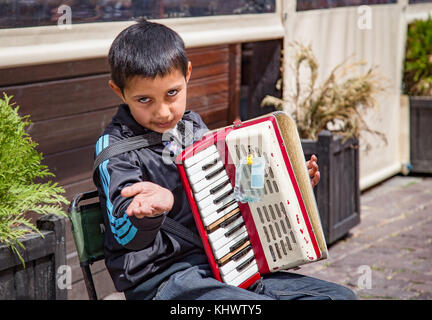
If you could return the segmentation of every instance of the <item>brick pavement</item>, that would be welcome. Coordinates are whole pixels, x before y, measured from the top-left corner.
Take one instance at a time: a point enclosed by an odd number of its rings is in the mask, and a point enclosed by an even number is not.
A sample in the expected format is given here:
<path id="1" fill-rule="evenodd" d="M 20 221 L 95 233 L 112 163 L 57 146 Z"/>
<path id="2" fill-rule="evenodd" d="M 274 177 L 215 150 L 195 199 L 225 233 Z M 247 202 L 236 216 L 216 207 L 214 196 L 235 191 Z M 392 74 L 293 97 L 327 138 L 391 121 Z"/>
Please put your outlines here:
<path id="1" fill-rule="evenodd" d="M 344 285 L 354 290 L 360 299 L 386 300 L 391 299 L 405 299 L 421 300 L 432 299 L 432 177 L 396 176 L 365 192 L 361 196 L 361 223 L 352 229 L 346 237 L 338 241 L 329 247 L 329 258 L 325 260 L 304 266 L 297 272 Z"/>

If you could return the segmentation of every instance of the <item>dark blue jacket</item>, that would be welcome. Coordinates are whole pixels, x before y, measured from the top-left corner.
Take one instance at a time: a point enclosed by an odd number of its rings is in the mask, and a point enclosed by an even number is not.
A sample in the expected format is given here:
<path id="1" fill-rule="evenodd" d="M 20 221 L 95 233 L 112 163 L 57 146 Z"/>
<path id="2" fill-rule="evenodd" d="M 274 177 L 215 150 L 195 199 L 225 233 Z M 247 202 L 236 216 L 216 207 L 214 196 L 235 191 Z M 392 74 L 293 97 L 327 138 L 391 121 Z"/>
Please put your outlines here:
<path id="1" fill-rule="evenodd" d="M 148 287 L 150 299 L 158 285 L 174 272 L 187 268 L 196 263 L 201 263 L 206 260 L 203 250 L 174 235 L 159 229 L 164 220 L 165 214 L 154 217 L 145 217 L 141 219 L 126 215 L 126 210 L 132 199 L 121 197 L 121 191 L 124 187 L 140 181 L 150 181 L 170 190 L 174 196 L 174 205 L 168 216 L 179 222 L 192 231 L 197 232 L 191 211 L 180 180 L 176 165 L 172 162 L 167 164 L 162 158 L 162 152 L 165 147 L 162 143 L 153 146 L 124 153 L 103 162 L 99 167 L 95 176 L 95 183 L 98 189 L 106 226 L 105 241 L 105 263 L 118 291 L 124 291 L 139 285 Z M 96 155 L 109 145 L 118 140 L 151 132 L 134 121 L 127 105 L 122 104 L 96 144 Z M 203 133 L 208 130 L 199 115 L 191 111 L 186 111 L 181 121 L 188 121 L 193 123 L 194 141 L 199 140 Z"/>

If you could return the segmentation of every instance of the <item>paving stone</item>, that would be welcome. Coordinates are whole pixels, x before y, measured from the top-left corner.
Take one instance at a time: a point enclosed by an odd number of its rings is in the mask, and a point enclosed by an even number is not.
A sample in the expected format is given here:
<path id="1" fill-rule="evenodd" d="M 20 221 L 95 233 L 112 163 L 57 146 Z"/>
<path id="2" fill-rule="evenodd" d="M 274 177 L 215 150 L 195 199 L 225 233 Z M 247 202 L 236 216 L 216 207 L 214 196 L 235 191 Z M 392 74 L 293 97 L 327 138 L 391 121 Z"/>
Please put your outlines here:
<path id="1" fill-rule="evenodd" d="M 412 300 L 432 299 L 432 177 L 412 177 L 396 176 L 380 185 L 361 194 L 361 223 L 350 230 L 349 236 L 329 247 L 329 259 L 302 267 L 298 272 L 344 285 L 354 290 L 360 299 L 385 300 L 395 299 L 404 300 Z M 361 287 L 366 283 L 359 278 L 366 273 L 363 268 L 370 268 L 371 288 Z"/>

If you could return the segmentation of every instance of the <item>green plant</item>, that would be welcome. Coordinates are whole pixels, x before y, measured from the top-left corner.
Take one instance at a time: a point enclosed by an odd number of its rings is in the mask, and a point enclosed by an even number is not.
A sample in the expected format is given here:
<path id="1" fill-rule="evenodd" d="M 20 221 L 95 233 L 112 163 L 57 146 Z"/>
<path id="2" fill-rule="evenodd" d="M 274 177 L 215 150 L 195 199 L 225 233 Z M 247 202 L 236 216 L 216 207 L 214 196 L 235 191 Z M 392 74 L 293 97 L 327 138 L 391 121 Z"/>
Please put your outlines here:
<path id="1" fill-rule="evenodd" d="M 413 96 L 432 96 L 432 20 L 430 15 L 427 20 L 416 20 L 408 25 L 406 45 L 406 52 L 404 66 L 404 73 L 403 77 L 404 93 Z"/>
<path id="2" fill-rule="evenodd" d="M 19 106 L 14 108 L 14 103 L 10 103 L 12 97 L 3 93 L 3 99 L 0 98 L 0 242 L 10 246 L 12 251 L 16 253 L 24 266 L 24 261 L 17 248 L 26 249 L 19 239 L 26 234 L 35 231 L 42 235 L 25 215 L 28 211 L 40 214 L 52 214 L 66 216 L 62 208 L 62 204 L 66 204 L 68 200 L 60 194 L 64 192 L 63 188 L 52 182 L 36 183 L 35 179 L 55 176 L 49 171 L 47 166 L 40 164 L 43 157 L 36 149 L 37 143 L 32 140 L 26 129 L 31 123 L 28 116 L 21 117 L 18 113 Z"/>
<path id="3" fill-rule="evenodd" d="M 377 106 L 375 97 L 378 93 L 386 90 L 383 84 L 384 80 L 376 73 L 375 68 L 371 68 L 367 72 L 360 75 L 354 75 L 356 68 L 365 63 L 360 61 L 349 64 L 345 61 L 335 67 L 321 85 L 317 86 L 318 72 L 318 64 L 310 46 L 306 46 L 294 41 L 290 46 L 294 51 L 291 76 L 292 74 L 293 92 L 285 99 L 281 99 L 271 96 L 266 96 L 261 103 L 262 106 L 273 105 L 277 109 L 286 111 L 293 117 L 296 122 L 300 137 L 304 139 L 317 139 L 319 133 L 323 130 L 328 130 L 343 136 L 345 141 L 353 136 L 358 139 L 362 130 L 379 135 L 387 143 L 385 135 L 378 131 L 370 129 L 363 117 L 366 111 Z M 280 89 L 282 79 L 280 79 L 276 87 Z M 367 143 L 366 148 L 370 147 Z"/>

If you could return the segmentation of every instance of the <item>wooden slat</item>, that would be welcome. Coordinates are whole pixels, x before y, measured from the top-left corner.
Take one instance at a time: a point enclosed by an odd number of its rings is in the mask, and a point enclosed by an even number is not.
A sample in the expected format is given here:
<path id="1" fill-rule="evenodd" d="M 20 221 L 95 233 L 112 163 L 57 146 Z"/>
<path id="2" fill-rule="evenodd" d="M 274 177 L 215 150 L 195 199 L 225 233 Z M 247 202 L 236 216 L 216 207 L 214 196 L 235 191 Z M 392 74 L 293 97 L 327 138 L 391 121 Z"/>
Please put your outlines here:
<path id="1" fill-rule="evenodd" d="M 51 172 L 55 174 L 56 178 L 54 179 L 61 185 L 66 185 L 90 178 L 93 162 L 95 148 L 95 144 L 93 144 L 88 146 L 50 155 L 43 159 L 42 163 L 48 166 Z"/>
<path id="2" fill-rule="evenodd" d="M 99 75 L 63 80 L 9 87 L 5 88 L 0 88 L 0 92 L 4 91 L 9 95 L 14 95 L 13 101 L 20 106 L 20 114 L 30 114 L 32 122 L 79 114 L 85 112 L 100 110 L 117 105 L 122 101 L 111 91 L 108 85 L 109 75 L 103 74 Z"/>
<path id="3" fill-rule="evenodd" d="M 188 87 L 188 100 L 195 97 L 227 91 L 228 91 L 229 87 L 228 80 L 228 76 L 223 74 L 224 75 L 217 75 L 213 77 L 208 77 L 204 79 L 200 79 L 195 81 L 191 81 Z"/>
<path id="4" fill-rule="evenodd" d="M 187 50 L 188 59 L 191 61 L 193 67 L 205 66 L 222 62 L 225 62 L 229 60 L 229 50 L 227 45 L 223 45 L 221 46 L 210 47 L 204 48 L 199 48 L 191 49 Z"/>
<path id="5" fill-rule="evenodd" d="M 106 58 L 95 58 L 91 59 L 54 63 L 27 66 L 23 66 L 3 69 L 0 69 L 0 86 L 8 86 L 53 80 L 84 76 L 109 72 L 109 67 Z"/>
<path id="6" fill-rule="evenodd" d="M 90 191 L 95 190 L 96 188 L 91 177 L 88 177 L 88 178 L 68 184 L 64 185 L 62 185 L 65 190 L 65 194 L 64 195 L 68 200 L 72 200 L 73 196 L 77 194 L 78 193 Z"/>
<path id="7" fill-rule="evenodd" d="M 197 67 L 192 64 L 192 72 L 191 76 L 190 81 L 193 81 L 210 76 L 220 75 L 223 74 L 227 74 L 229 69 L 229 63 L 227 62 L 223 62 L 219 63 L 210 65 Z"/>
<path id="8" fill-rule="evenodd" d="M 91 143 L 95 143 L 103 131 L 106 126 L 111 120 L 117 110 L 117 107 L 92 112 L 82 113 L 75 115 L 35 122 L 30 128 L 29 133 L 34 141 L 39 144 L 38 151 L 42 152 L 45 156 L 55 153 L 73 149 L 89 145 Z"/>
<path id="9" fill-rule="evenodd" d="M 229 92 L 227 91 L 220 91 L 222 92 L 217 92 L 213 94 L 209 94 L 202 96 L 198 95 L 192 98 L 188 98 L 186 108 L 195 111 L 200 109 L 201 108 L 218 104 L 224 103 L 228 104 L 228 96 Z"/>
<path id="10" fill-rule="evenodd" d="M 46 81 L 86 76 L 110 72 L 107 58 L 97 58 L 73 61 L 26 66 L 0 69 L 0 86 L 2 87 Z M 220 46 L 210 47 L 205 49 L 201 48 L 188 49 L 186 50 L 189 60 L 192 62 L 193 68 L 213 64 L 223 61 L 228 61 L 228 51 L 227 46 L 222 45 Z"/>
<path id="11" fill-rule="evenodd" d="M 222 122 L 222 121 L 227 122 L 227 115 L 229 108 L 227 103 L 222 103 L 224 104 L 214 105 L 210 106 L 209 108 L 205 108 L 197 110 L 197 111 L 200 115 L 203 121 L 207 126 L 211 126 L 215 123 Z"/>

